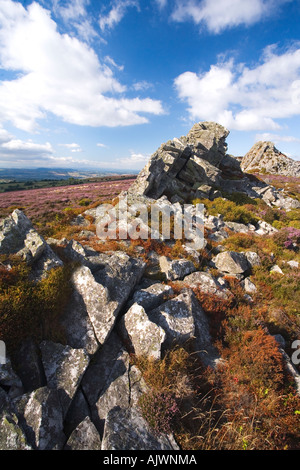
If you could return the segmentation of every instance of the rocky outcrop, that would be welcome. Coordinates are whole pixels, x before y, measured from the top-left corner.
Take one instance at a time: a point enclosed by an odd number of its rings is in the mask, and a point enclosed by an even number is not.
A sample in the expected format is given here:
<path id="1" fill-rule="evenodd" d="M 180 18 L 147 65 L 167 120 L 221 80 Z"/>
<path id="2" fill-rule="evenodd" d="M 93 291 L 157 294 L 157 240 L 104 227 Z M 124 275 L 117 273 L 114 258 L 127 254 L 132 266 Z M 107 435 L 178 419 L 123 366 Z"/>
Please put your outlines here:
<path id="1" fill-rule="evenodd" d="M 288 157 L 277 149 L 273 143 L 269 141 L 265 142 L 260 141 L 255 143 L 248 153 L 242 158 L 241 167 L 244 172 L 251 172 L 264 173 L 287 176 L 300 176 L 300 162 L 294 160 Z"/>

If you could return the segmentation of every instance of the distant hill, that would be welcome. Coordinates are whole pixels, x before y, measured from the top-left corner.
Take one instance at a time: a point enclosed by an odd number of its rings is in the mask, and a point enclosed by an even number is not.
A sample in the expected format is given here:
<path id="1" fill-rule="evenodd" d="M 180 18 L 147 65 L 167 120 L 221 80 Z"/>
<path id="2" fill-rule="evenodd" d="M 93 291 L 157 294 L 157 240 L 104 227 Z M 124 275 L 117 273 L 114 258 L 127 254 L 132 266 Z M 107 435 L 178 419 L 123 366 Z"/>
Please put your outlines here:
<path id="1" fill-rule="evenodd" d="M 0 182 L 22 181 L 43 180 L 58 180 L 74 178 L 79 179 L 125 174 L 137 174 L 139 171 L 129 170 L 100 169 L 94 170 L 55 168 L 36 168 L 32 169 L 12 168 L 0 168 Z"/>

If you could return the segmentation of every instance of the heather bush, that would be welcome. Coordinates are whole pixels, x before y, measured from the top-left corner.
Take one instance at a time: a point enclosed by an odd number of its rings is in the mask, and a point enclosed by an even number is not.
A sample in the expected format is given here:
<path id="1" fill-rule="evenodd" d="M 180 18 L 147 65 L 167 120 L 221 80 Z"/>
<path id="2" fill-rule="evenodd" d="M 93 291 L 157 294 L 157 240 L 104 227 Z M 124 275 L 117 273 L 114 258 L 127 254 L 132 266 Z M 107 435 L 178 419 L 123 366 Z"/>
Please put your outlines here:
<path id="1" fill-rule="evenodd" d="M 51 270 L 47 277 L 36 283 L 30 280 L 30 270 L 24 263 L 19 261 L 13 267 L 11 271 L 7 271 L 4 267 L 1 269 L 0 286 L 0 337 L 6 344 L 9 352 L 13 352 L 17 347 L 21 341 L 28 337 L 32 337 L 37 340 L 48 339 L 63 341 L 63 332 L 58 323 L 58 319 L 67 303 L 71 290 L 70 279 L 72 267 L 66 266 Z"/>
<path id="2" fill-rule="evenodd" d="M 231 221 L 246 224 L 250 223 L 255 224 L 258 220 L 257 216 L 242 205 L 238 205 L 234 202 L 226 199 L 221 198 L 217 198 L 212 201 L 206 199 L 202 201 L 210 214 L 216 216 L 221 213 L 225 221 Z"/>

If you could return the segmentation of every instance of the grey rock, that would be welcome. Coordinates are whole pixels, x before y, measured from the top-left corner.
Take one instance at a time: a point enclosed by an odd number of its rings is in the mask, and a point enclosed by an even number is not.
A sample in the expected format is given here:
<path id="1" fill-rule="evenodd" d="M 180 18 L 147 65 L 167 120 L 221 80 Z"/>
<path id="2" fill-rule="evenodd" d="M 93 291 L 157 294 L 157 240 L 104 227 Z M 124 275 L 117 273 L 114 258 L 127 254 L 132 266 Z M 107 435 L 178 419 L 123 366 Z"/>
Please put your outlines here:
<path id="1" fill-rule="evenodd" d="M 27 440 L 34 450 L 61 450 L 65 441 L 65 436 L 63 432 L 63 413 L 60 401 L 59 396 L 56 390 L 51 390 L 47 387 L 43 387 L 16 399 L 14 403 L 19 422 L 24 430 Z"/>
<path id="2" fill-rule="evenodd" d="M 152 284 L 148 287 L 143 288 L 135 291 L 130 306 L 135 303 L 136 303 L 143 307 L 146 311 L 153 309 L 157 307 L 166 300 L 169 296 L 173 295 L 173 291 L 171 287 L 167 285 L 158 282 Z"/>
<path id="3" fill-rule="evenodd" d="M 91 416 L 90 408 L 85 397 L 83 392 L 81 386 L 80 386 L 77 391 L 73 398 L 66 415 L 64 421 L 64 431 L 68 437 L 76 428 L 86 418 Z"/>
<path id="4" fill-rule="evenodd" d="M 18 420 L 15 414 L 3 413 L 2 416 L 0 414 L 0 450 L 32 450 L 31 446 L 27 443 L 26 437 L 22 429 L 18 424 Z"/>
<path id="5" fill-rule="evenodd" d="M 112 451 L 116 450 L 162 450 L 166 451 L 179 450 L 179 448 L 172 437 L 167 435 L 157 435 L 149 427 L 147 423 L 135 408 L 129 408 L 123 409 L 119 407 L 114 407 L 109 413 L 105 423 L 104 434 L 102 442 L 102 450 L 108 450 Z"/>
<path id="6" fill-rule="evenodd" d="M 28 338 L 20 346 L 15 354 L 16 370 L 22 382 L 24 389 L 25 393 L 31 392 L 46 385 L 46 379 L 42 363 L 41 356 L 39 349 L 32 339 Z"/>
<path id="7" fill-rule="evenodd" d="M 217 269 L 223 272 L 234 275 L 239 274 L 243 274 L 248 270 L 250 266 L 246 257 L 244 254 L 230 251 L 225 251 L 227 252 L 220 253 L 215 257 L 212 260 Z"/>
<path id="8" fill-rule="evenodd" d="M 245 280 L 241 282 L 241 283 L 245 290 L 247 294 L 252 294 L 258 291 L 255 285 L 249 278 L 245 278 Z"/>
<path id="9" fill-rule="evenodd" d="M 125 351 L 120 339 L 114 329 L 105 343 L 97 352 L 93 357 L 82 380 L 81 385 L 82 389 L 90 407 L 93 407 L 99 398 L 114 380 L 121 375 L 123 375 L 127 369 L 123 360 L 123 356 Z"/>
<path id="10" fill-rule="evenodd" d="M 187 276 L 183 279 L 183 284 L 187 284 L 191 289 L 195 288 L 199 288 L 201 292 L 212 295 L 222 298 L 229 298 L 231 295 L 230 291 L 210 274 L 211 273 L 199 271 L 191 274 Z"/>
<path id="11" fill-rule="evenodd" d="M 73 432 L 69 438 L 65 447 L 64 450 L 101 450 L 101 440 L 98 431 L 94 425 L 91 421 L 89 417 L 86 417 L 77 427 Z"/>
<path id="12" fill-rule="evenodd" d="M 161 359 L 161 347 L 166 337 L 165 331 L 160 327 L 151 321 L 149 319 L 143 307 L 135 302 L 127 312 L 123 319 L 125 329 L 136 355 L 150 357 L 154 359 Z"/>
<path id="13" fill-rule="evenodd" d="M 85 350 L 81 349 L 72 349 L 69 345 L 65 346 L 60 344 L 49 341 L 43 341 L 40 346 L 45 373 L 47 380 L 48 387 L 58 391 L 63 410 L 65 416 L 72 400 L 80 384 L 83 375 L 89 363 L 89 357 Z"/>
<path id="14" fill-rule="evenodd" d="M 283 271 L 281 269 L 278 265 L 274 265 L 270 270 L 270 273 L 275 273 L 279 274 L 284 275 Z"/>
<path id="15" fill-rule="evenodd" d="M 11 363 L 10 358 L 6 356 L 6 364 L 0 364 L 0 386 L 4 387 L 8 391 L 8 395 L 10 398 L 14 398 L 24 393 L 24 389 L 21 381 L 19 377 L 14 370 Z"/>
<path id="16" fill-rule="evenodd" d="M 194 265 L 191 261 L 183 259 L 173 260 L 170 259 L 165 256 L 159 256 L 159 263 L 161 272 L 165 274 L 166 280 L 174 280 L 181 279 L 187 275 L 195 271 L 196 269 Z"/>
<path id="17" fill-rule="evenodd" d="M 268 141 L 266 142 L 258 141 L 243 158 L 241 163 L 241 167 L 243 171 L 247 172 L 255 170 L 259 173 L 262 172 L 272 174 L 277 174 L 287 176 L 300 176 L 300 164 L 282 153 L 275 147 L 274 143 Z"/>
<path id="18" fill-rule="evenodd" d="M 243 252 L 251 268 L 261 265 L 261 261 L 259 256 L 256 252 L 248 251 L 247 252 Z"/>

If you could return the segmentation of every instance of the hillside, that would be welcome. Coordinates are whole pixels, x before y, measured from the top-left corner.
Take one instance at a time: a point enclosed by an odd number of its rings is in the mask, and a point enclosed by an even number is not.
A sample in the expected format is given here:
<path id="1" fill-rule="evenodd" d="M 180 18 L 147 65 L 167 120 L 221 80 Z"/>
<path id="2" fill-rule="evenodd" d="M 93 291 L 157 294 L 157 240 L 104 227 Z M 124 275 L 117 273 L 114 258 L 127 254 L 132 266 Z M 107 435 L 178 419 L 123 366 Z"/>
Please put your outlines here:
<path id="1" fill-rule="evenodd" d="M 271 181 L 243 172 L 239 162 L 227 153 L 228 130 L 214 122 L 201 122 L 194 125 L 188 134 L 162 144 L 136 179 L 82 186 L 61 188 L 41 193 L 36 190 L 3 194 L 0 227 L 0 339 L 6 344 L 6 364 L 0 365 L 0 449 L 67 450 L 194 450 L 300 450 L 300 377 L 298 341 L 300 337 L 299 301 L 300 195 L 298 179 Z"/>

